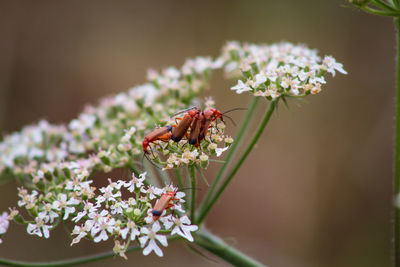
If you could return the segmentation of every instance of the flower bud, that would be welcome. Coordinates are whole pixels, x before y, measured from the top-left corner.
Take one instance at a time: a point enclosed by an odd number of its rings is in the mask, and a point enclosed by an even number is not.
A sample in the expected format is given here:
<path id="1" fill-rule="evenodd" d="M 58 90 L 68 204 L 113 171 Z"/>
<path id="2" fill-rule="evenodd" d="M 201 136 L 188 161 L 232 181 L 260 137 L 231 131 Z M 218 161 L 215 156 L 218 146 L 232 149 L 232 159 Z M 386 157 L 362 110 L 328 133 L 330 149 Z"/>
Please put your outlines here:
<path id="1" fill-rule="evenodd" d="M 106 152 L 106 151 L 103 150 L 99 152 L 98 155 L 98 156 L 104 164 L 109 165 L 111 164 L 110 158 L 108 156 Z"/>
<path id="2" fill-rule="evenodd" d="M 206 168 L 208 166 L 209 160 L 208 156 L 207 155 L 203 153 L 199 158 L 200 158 L 200 164 L 201 168 Z"/>
<path id="3" fill-rule="evenodd" d="M 232 137 L 226 137 L 224 140 L 226 144 L 227 145 L 231 145 L 233 142 L 234 141 Z"/>
<path id="4" fill-rule="evenodd" d="M 118 144 L 117 149 L 122 152 L 126 151 L 125 150 L 125 146 L 122 144 Z"/>
<path id="5" fill-rule="evenodd" d="M 112 171 L 112 167 L 110 166 L 104 166 L 103 169 L 105 173 L 111 172 Z"/>
<path id="6" fill-rule="evenodd" d="M 251 66 L 248 62 L 242 62 L 242 65 L 241 63 L 240 68 L 244 77 L 249 78 L 251 78 L 252 77 Z"/>
<path id="7" fill-rule="evenodd" d="M 213 143 L 210 143 L 208 146 L 208 150 L 209 150 L 213 153 L 215 153 L 215 149 L 217 148 L 217 144 Z"/>
<path id="8" fill-rule="evenodd" d="M 25 224 L 25 222 L 22 216 L 18 213 L 13 216 L 13 220 L 17 223 L 21 224 Z M 11 214 L 10 215 L 11 217 Z"/>
<path id="9" fill-rule="evenodd" d="M 223 130 L 226 128 L 225 123 L 221 122 L 217 124 L 217 128 Z"/>

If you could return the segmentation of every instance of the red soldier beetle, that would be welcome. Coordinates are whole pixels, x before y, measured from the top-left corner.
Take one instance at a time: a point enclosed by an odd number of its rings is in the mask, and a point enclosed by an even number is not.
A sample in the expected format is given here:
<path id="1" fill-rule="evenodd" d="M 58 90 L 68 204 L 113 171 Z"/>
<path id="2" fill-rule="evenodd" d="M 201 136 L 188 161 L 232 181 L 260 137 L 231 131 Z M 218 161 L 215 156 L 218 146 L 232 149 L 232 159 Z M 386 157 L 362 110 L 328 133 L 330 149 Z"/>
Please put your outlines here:
<path id="1" fill-rule="evenodd" d="M 175 198 L 176 192 L 174 191 L 168 191 L 170 192 L 163 193 L 160 198 L 161 199 L 158 199 L 154 207 L 151 212 L 153 216 L 153 220 L 156 221 L 159 219 L 165 209 L 170 208 L 175 204 L 172 204 L 171 201 L 174 200 L 179 200 Z"/>
<path id="2" fill-rule="evenodd" d="M 158 140 L 166 142 L 170 140 L 171 138 L 173 126 L 169 125 L 163 127 L 157 128 L 153 131 L 147 135 L 145 137 L 142 144 L 143 148 L 143 152 L 146 154 L 150 154 L 149 153 L 147 150 L 148 146 L 149 148 L 150 143 L 153 143 Z M 150 149 L 152 151 L 151 146 Z"/>
<path id="3" fill-rule="evenodd" d="M 178 142 L 184 137 L 196 116 L 200 111 L 196 108 L 195 108 L 186 112 L 186 113 L 183 118 L 180 119 L 180 121 L 172 132 L 171 139 L 176 142 Z M 180 113 L 174 114 L 176 115 L 181 113 L 183 112 L 178 112 Z"/>
<path id="4" fill-rule="evenodd" d="M 199 140 L 200 142 L 199 136 L 204 118 L 203 112 L 198 112 L 198 114 L 196 114 L 191 126 L 191 130 L 190 135 L 188 139 L 189 140 L 189 144 L 196 146 L 196 147 L 199 146 Z"/>

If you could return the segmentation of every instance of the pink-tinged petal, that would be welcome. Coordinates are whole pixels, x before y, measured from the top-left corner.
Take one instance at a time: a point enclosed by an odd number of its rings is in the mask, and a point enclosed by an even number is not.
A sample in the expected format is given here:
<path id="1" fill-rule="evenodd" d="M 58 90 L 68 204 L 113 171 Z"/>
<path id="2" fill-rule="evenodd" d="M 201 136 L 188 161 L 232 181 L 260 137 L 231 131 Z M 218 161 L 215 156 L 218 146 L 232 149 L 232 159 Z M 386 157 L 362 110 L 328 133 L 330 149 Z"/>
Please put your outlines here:
<path id="1" fill-rule="evenodd" d="M 143 249 L 143 255 L 147 256 L 152 250 L 152 246 L 151 248 L 150 245 L 148 246 L 147 247 Z"/>
<path id="2" fill-rule="evenodd" d="M 166 220 L 164 220 L 162 221 L 166 230 L 170 229 L 174 223 L 170 220 L 168 219 Z"/>
<path id="3" fill-rule="evenodd" d="M 166 247 L 167 246 L 168 246 L 167 238 L 163 235 L 156 235 L 155 237 L 162 245 Z"/>
<path id="4" fill-rule="evenodd" d="M 171 235 L 173 235 L 177 234 L 183 236 L 184 236 L 184 234 L 178 226 L 174 227 L 175 228 L 171 231 Z"/>
<path id="5" fill-rule="evenodd" d="M 49 233 L 49 228 L 52 228 L 49 226 L 44 225 L 43 227 L 42 225 L 42 228 L 44 236 L 46 239 L 49 238 L 50 234 Z"/>
<path id="6" fill-rule="evenodd" d="M 126 239 L 127 235 L 129 231 L 129 228 L 125 228 L 119 231 L 122 238 L 122 239 Z"/>
<path id="7" fill-rule="evenodd" d="M 153 224 L 152 229 L 153 232 L 158 232 L 161 228 L 160 223 L 157 221 Z"/>
<path id="8" fill-rule="evenodd" d="M 185 215 L 179 219 L 183 224 L 191 224 L 191 222 L 189 218 Z"/>
<path id="9" fill-rule="evenodd" d="M 147 227 L 143 227 L 142 229 L 141 227 L 141 233 L 147 235 L 149 233 L 149 229 Z"/>
<path id="10" fill-rule="evenodd" d="M 163 255 L 163 253 L 161 249 L 160 249 L 155 241 L 156 240 L 150 240 L 149 246 L 152 246 L 152 248 L 156 254 L 157 255 L 160 257 L 164 256 Z"/>
<path id="11" fill-rule="evenodd" d="M 141 236 L 143 237 L 139 237 L 139 240 L 141 247 L 144 247 L 147 242 L 147 240 L 150 238 L 147 236 Z"/>
<path id="12" fill-rule="evenodd" d="M 36 225 L 34 224 L 29 223 L 27 227 L 27 230 L 28 234 L 32 235 L 35 234 L 41 237 L 42 235 L 43 234 L 39 231 L 38 230 Z"/>
<path id="13" fill-rule="evenodd" d="M 176 194 L 176 198 L 180 198 L 179 199 L 183 198 L 186 194 L 183 192 L 177 192 Z"/>
<path id="14" fill-rule="evenodd" d="M 141 235 L 140 234 L 140 232 L 135 228 L 134 227 L 131 231 L 131 240 L 134 240 L 136 237 L 137 236 Z"/>
<path id="15" fill-rule="evenodd" d="M 94 237 L 94 242 L 99 242 L 103 240 L 104 241 L 106 241 L 108 238 L 108 236 L 105 230 L 102 230 L 100 234 L 95 238 Z"/>
<path id="16" fill-rule="evenodd" d="M 186 225 L 181 227 L 185 230 L 187 229 L 189 231 L 196 231 L 198 230 L 198 226 L 196 225 Z"/>
<path id="17" fill-rule="evenodd" d="M 150 254 L 151 251 L 153 251 L 160 257 L 164 256 L 162 251 L 158 246 L 154 239 L 151 239 L 147 247 L 143 250 L 143 254 L 146 255 Z"/>

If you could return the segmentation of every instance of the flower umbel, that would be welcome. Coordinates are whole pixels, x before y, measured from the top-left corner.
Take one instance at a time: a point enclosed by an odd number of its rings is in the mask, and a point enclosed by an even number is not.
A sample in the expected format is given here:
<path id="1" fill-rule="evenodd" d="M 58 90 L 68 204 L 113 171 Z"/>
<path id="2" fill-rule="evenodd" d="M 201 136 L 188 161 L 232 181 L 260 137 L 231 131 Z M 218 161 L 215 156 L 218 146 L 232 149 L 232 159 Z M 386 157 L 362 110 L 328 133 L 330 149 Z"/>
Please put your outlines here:
<path id="1" fill-rule="evenodd" d="M 237 84 L 230 89 L 240 94 L 248 90 L 255 96 L 261 96 L 266 97 L 269 101 L 275 99 L 281 96 L 296 97 L 301 97 L 310 94 L 315 94 L 321 92 L 321 85 L 326 83 L 324 76 L 327 71 L 335 76 L 336 71 L 347 75 L 342 64 L 337 62 L 332 56 L 326 56 L 321 59 L 317 54 L 316 50 L 309 49 L 303 45 L 294 45 L 290 43 L 281 43 L 269 45 L 243 44 L 236 42 L 230 42 L 224 48 L 222 57 L 225 61 L 226 71 L 234 75 L 239 68 L 244 78 L 238 80 Z"/>
<path id="2" fill-rule="evenodd" d="M 0 180 L 14 178 L 19 182 L 17 207 L 25 209 L 26 219 L 15 208 L 0 215 L 0 238 L 7 231 L 10 219 L 25 225 L 28 234 L 46 238 L 50 238 L 50 232 L 60 224 L 69 223 L 73 225 L 71 247 L 84 239 L 98 243 L 109 240 L 114 240 L 113 252 L 126 259 L 126 253 L 130 245 L 137 245 L 145 256 L 152 252 L 163 257 L 162 247 L 168 246 L 168 240 L 177 238 L 195 242 L 199 240 L 193 235 L 219 197 L 255 144 L 279 100 L 288 97 L 302 97 L 320 92 L 325 80 L 325 74 L 347 73 L 331 55 L 320 59 L 316 51 L 303 46 L 286 43 L 267 45 L 243 44 L 231 42 L 224 47 L 222 55 L 216 60 L 209 57 L 198 57 L 186 60 L 180 68 L 171 66 L 161 70 L 148 70 L 148 82 L 121 93 L 101 99 L 98 105 L 85 107 L 82 113 L 65 125 L 53 125 L 45 121 L 24 128 L 20 131 L 7 136 L 0 143 Z M 249 147 L 224 181 L 219 182 L 223 172 L 214 179 L 203 206 L 196 210 L 197 171 L 208 185 L 208 180 L 202 172 L 211 162 L 226 163 L 229 155 L 223 161 L 214 159 L 229 149 L 232 155 L 237 144 L 232 137 L 225 134 L 224 113 L 215 108 L 215 102 L 210 96 L 203 101 L 198 98 L 203 90 L 209 87 L 209 80 L 212 70 L 223 67 L 230 76 L 238 78 L 237 84 L 230 88 L 238 94 L 247 92 L 271 100 L 272 110 L 268 111 Z M 108 173 L 123 170 L 120 178 L 103 181 L 95 179 L 97 173 Z M 172 184 L 170 168 L 174 170 L 179 189 Z M 188 197 L 181 190 L 188 185 L 192 186 Z M 143 163 L 145 155 L 153 166 Z M 242 137 L 246 126 L 242 132 L 236 141 Z M 182 179 L 185 173 L 187 180 Z"/>

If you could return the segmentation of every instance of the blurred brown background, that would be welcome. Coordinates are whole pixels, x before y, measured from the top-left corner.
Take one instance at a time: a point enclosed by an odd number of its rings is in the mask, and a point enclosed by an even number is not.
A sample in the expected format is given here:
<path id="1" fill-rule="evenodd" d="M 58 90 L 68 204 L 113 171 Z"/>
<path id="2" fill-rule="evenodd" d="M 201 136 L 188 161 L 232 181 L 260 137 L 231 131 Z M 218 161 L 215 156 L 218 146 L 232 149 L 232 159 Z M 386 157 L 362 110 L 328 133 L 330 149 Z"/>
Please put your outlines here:
<path id="1" fill-rule="evenodd" d="M 4 1 L 0 3 L 0 131 L 5 134 L 19 129 L 24 125 L 45 118 L 54 123 L 67 122 L 78 114 L 86 103 L 94 103 L 102 96 L 121 91 L 145 81 L 146 68 L 153 67 L 158 69 L 171 65 L 180 66 L 185 58 L 201 55 L 218 55 L 221 47 L 227 40 L 273 43 L 285 40 L 319 49 L 320 55 L 331 54 L 344 65 L 349 74 L 329 79 L 321 94 L 306 98 L 304 102 L 291 102 L 289 111 L 282 105 L 264 133 L 259 144 L 208 218 L 207 226 L 246 253 L 271 266 L 391 266 L 391 209 L 393 116 L 394 112 L 395 48 L 394 28 L 391 19 L 367 15 L 348 7 L 345 0 L 225 1 L 60 1 Z M 93 245 L 86 241 L 70 248 L 68 238 L 61 228 L 53 232 L 50 240 L 43 240 L 26 234 L 24 227 L 12 224 L 0 248 L 0 256 L 22 260 L 55 260 L 107 250 L 112 244 Z M 91 266 L 219 266 L 195 255 L 180 244 L 170 244 L 162 258 L 131 253 L 128 261 L 119 258 L 86 265 Z M 212 90 L 206 93 L 214 96 L 221 110 L 240 106 L 251 99 L 245 95 L 236 95 L 228 90 L 232 82 L 224 80 L 220 72 L 213 76 Z M 0 211 L 16 204 L 16 184 L 9 184 L 0 188 Z M 210 166 L 208 176 L 212 177 L 216 169 Z M 241 112 L 233 114 L 239 123 Z M 226 266 L 218 259 L 220 266 Z"/>

